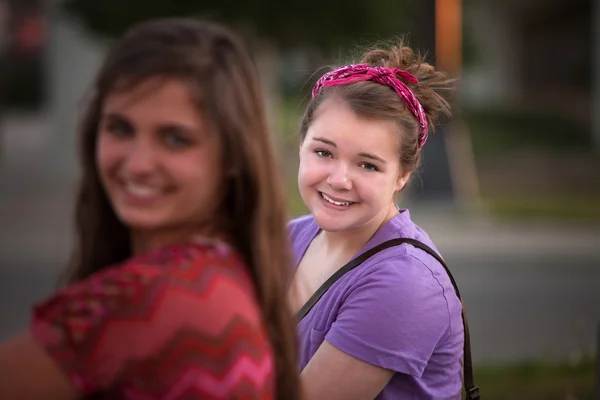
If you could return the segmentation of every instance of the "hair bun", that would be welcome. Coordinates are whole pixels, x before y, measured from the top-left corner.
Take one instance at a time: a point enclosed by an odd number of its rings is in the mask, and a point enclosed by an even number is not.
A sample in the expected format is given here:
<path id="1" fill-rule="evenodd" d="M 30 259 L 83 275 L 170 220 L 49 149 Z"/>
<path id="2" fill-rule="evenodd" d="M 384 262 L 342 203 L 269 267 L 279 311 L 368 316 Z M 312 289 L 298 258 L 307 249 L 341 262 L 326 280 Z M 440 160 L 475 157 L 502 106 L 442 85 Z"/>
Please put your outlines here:
<path id="1" fill-rule="evenodd" d="M 382 66 L 390 68 L 397 68 L 408 72 L 415 76 L 419 82 L 415 84 L 413 83 L 405 82 L 421 104 L 425 112 L 430 127 L 434 127 L 442 115 L 451 116 L 451 109 L 449 101 L 451 93 L 454 88 L 455 79 L 450 78 L 446 73 L 435 69 L 435 67 L 425 62 L 423 57 L 419 54 L 415 53 L 411 48 L 401 42 L 388 48 L 375 48 L 367 52 L 362 58 L 360 63 L 367 64 L 373 66 Z"/>

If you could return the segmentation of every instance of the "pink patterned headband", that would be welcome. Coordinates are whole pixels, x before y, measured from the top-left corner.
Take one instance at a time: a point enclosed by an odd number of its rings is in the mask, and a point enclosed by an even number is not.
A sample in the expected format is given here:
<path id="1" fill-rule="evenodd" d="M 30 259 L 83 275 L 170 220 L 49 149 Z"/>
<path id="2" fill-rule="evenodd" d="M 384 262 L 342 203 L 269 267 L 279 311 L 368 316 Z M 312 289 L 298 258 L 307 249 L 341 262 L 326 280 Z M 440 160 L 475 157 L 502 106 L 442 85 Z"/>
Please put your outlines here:
<path id="1" fill-rule="evenodd" d="M 414 84 L 418 83 L 418 79 L 413 75 L 403 70 L 397 68 L 375 67 L 363 64 L 355 64 L 351 65 L 343 66 L 325 74 L 318 80 L 313 89 L 312 94 L 313 98 L 317 96 L 324 86 L 335 86 L 362 81 L 373 81 L 380 84 L 388 86 L 394 89 L 412 114 L 416 117 L 420 127 L 419 150 L 424 146 L 428 136 L 428 126 L 425 111 L 413 93 L 403 81 Z"/>

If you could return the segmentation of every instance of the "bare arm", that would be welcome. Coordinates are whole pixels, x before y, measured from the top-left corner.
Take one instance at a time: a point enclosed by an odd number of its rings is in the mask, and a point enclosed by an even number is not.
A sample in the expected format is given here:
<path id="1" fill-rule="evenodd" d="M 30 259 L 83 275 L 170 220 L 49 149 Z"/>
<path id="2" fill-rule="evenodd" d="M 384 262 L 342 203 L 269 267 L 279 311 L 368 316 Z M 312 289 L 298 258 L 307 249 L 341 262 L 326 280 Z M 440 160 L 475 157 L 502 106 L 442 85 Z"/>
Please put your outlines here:
<path id="1" fill-rule="evenodd" d="M 300 375 L 305 400 L 372 400 L 379 394 L 392 378 L 394 371 L 378 367 L 358 359 L 343 352 L 326 341 L 324 341 Z"/>
<path id="2" fill-rule="evenodd" d="M 81 397 L 79 393 L 68 378 L 59 368 L 44 350 L 33 339 L 27 332 L 0 344 L 0 398 L 7 399 L 32 400 L 75 400 Z"/>

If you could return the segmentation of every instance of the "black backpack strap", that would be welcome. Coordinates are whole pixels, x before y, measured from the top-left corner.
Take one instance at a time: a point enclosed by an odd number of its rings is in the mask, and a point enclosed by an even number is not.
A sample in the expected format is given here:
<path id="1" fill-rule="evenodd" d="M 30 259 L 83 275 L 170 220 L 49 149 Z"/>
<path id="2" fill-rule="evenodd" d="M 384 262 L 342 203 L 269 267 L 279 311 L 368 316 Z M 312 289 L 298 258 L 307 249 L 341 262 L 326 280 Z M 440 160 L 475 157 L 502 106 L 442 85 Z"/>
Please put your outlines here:
<path id="1" fill-rule="evenodd" d="M 450 279 L 457 296 L 460 300 L 462 305 L 462 317 L 464 332 L 464 353 L 463 372 L 464 386 L 466 394 L 466 400 L 480 400 L 479 388 L 474 385 L 472 360 L 470 344 L 470 337 L 467 319 L 463 301 L 454 278 L 445 262 L 438 253 L 425 244 L 414 239 L 406 238 L 397 238 L 386 241 L 363 253 L 350 261 L 337 271 L 325 282 L 319 288 L 302 307 L 296 315 L 298 321 L 302 320 L 310 311 L 318 301 L 335 282 L 345 274 L 358 266 L 375 254 L 390 247 L 397 246 L 403 244 L 409 244 L 422 250 L 434 257 L 444 268 Z"/>
<path id="2" fill-rule="evenodd" d="M 390 247 L 398 245 L 399 244 L 394 241 L 398 239 L 394 239 L 382 243 L 354 258 L 334 273 L 330 278 L 326 280 L 301 308 L 296 315 L 298 321 L 302 320 L 325 293 L 335 282 L 345 274 L 358 266 L 375 254 Z"/>

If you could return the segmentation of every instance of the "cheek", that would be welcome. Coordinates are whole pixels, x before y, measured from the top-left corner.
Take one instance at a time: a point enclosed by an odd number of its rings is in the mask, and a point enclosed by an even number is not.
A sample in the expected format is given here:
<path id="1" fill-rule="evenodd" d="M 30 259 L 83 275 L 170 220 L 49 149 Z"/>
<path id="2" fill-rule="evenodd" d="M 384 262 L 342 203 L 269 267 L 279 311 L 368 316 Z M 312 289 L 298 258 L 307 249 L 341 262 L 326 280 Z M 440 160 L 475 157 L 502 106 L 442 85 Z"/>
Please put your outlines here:
<path id="1" fill-rule="evenodd" d="M 360 195 L 364 199 L 369 199 L 378 203 L 386 203 L 394 199 L 395 187 L 395 180 L 391 177 L 382 175 L 373 173 L 365 174 L 355 181 L 355 186 Z"/>
<path id="2" fill-rule="evenodd" d="M 301 157 L 300 163 L 298 171 L 298 180 L 300 184 L 305 185 L 311 185 L 316 183 L 324 179 L 327 174 L 326 169 L 318 161 L 309 157 Z"/>
<path id="3" fill-rule="evenodd" d="M 186 192 L 195 194 L 193 196 L 201 196 L 210 197 L 214 195 L 221 181 L 223 174 L 216 158 L 212 155 L 201 152 L 191 152 L 184 155 L 177 154 L 170 158 L 169 167 L 169 175 L 170 179 L 176 180 L 180 185 L 184 185 Z"/>

